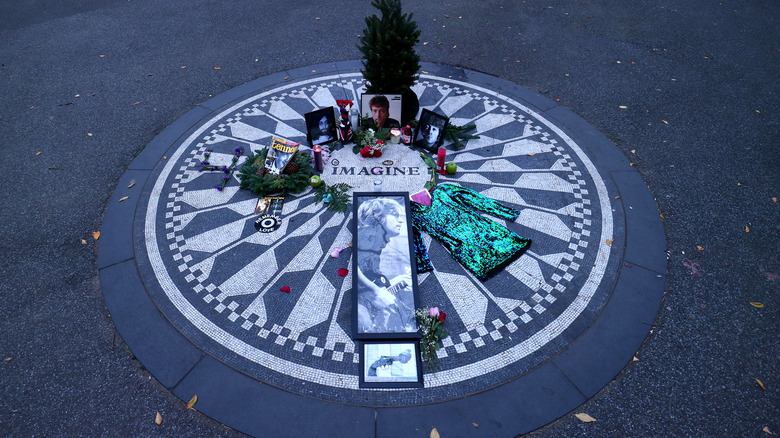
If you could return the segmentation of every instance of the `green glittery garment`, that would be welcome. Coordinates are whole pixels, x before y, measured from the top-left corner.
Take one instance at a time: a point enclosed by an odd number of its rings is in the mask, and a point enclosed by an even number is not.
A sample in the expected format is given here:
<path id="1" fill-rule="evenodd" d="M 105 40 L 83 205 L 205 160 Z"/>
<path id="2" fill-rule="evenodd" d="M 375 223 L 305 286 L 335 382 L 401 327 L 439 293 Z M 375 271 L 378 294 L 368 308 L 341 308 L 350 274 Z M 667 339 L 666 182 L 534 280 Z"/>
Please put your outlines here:
<path id="1" fill-rule="evenodd" d="M 432 193 L 432 205 L 428 207 L 411 201 L 412 223 L 415 229 L 427 233 L 442 243 L 449 251 L 455 259 L 481 279 L 485 278 L 496 269 L 522 255 L 531 244 L 531 240 L 520 236 L 488 218 L 482 217 L 477 210 L 482 211 L 497 217 L 513 221 L 519 216 L 519 211 L 505 206 L 497 201 L 470 189 L 448 183 L 437 186 Z"/>

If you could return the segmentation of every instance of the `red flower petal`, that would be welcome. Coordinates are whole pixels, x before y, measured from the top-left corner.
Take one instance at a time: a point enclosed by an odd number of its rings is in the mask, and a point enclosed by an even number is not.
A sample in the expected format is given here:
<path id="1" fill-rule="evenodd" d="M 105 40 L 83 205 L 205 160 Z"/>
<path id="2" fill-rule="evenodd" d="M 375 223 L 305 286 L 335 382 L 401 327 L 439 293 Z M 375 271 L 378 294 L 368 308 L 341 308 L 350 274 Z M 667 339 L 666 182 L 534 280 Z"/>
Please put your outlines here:
<path id="1" fill-rule="evenodd" d="M 438 319 L 442 324 L 445 321 L 446 317 L 446 313 L 440 310 Z"/>
<path id="2" fill-rule="evenodd" d="M 342 277 L 346 277 L 347 276 L 349 271 L 347 269 L 341 268 L 338 271 L 338 275 Z"/>
<path id="3" fill-rule="evenodd" d="M 279 290 L 287 293 L 290 293 L 291 291 L 290 287 L 288 286 L 284 286 Z"/>

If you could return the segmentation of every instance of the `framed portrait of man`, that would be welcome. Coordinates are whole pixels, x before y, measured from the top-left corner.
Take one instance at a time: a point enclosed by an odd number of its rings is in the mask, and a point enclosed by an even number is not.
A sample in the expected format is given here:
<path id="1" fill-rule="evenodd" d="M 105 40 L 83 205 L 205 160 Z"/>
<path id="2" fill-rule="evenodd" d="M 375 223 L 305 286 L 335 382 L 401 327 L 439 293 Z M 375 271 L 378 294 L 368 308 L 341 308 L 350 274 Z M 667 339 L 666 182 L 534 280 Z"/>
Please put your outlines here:
<path id="1" fill-rule="evenodd" d="M 402 111 L 402 97 L 400 94 L 396 95 L 372 94 L 361 94 L 361 118 L 371 117 L 376 124 L 378 129 L 382 129 L 401 128 L 400 122 Z"/>
<path id="2" fill-rule="evenodd" d="M 420 338 L 414 312 L 419 306 L 417 286 L 417 272 L 413 247 L 408 192 L 368 192 L 353 194 L 353 309 L 353 339 L 363 339 Z"/>
<path id="3" fill-rule="evenodd" d="M 336 141 L 337 137 L 334 107 L 330 107 L 307 113 L 304 116 L 306 122 L 307 136 L 307 140 L 311 146 L 330 143 Z"/>
<path id="4" fill-rule="evenodd" d="M 419 342 L 412 340 L 393 340 L 379 341 L 359 341 L 360 371 L 359 387 L 390 388 L 416 388 L 423 387 L 422 369 L 420 357 Z"/>
<path id="5" fill-rule="evenodd" d="M 442 143 L 445 129 L 449 119 L 448 118 L 427 109 L 423 109 L 420 118 L 419 125 L 416 131 L 413 142 L 414 145 L 435 153 Z"/>

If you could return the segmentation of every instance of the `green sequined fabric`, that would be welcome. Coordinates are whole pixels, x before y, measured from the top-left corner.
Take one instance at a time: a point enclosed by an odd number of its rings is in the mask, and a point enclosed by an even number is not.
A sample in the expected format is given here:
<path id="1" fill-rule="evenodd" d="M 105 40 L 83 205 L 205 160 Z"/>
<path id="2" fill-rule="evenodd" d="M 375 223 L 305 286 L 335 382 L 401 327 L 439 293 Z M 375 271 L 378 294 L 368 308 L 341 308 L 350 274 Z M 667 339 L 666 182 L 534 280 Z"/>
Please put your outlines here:
<path id="1" fill-rule="evenodd" d="M 503 219 L 516 220 L 519 212 L 477 192 L 457 185 L 447 183 L 437 186 L 432 193 L 432 205 L 428 207 L 415 202 L 411 203 L 413 226 L 418 230 L 429 234 L 443 244 L 455 259 L 481 279 L 488 277 L 494 270 L 520 256 L 531 245 L 531 240 L 520 236 L 501 225 L 480 215 L 478 210 Z"/>

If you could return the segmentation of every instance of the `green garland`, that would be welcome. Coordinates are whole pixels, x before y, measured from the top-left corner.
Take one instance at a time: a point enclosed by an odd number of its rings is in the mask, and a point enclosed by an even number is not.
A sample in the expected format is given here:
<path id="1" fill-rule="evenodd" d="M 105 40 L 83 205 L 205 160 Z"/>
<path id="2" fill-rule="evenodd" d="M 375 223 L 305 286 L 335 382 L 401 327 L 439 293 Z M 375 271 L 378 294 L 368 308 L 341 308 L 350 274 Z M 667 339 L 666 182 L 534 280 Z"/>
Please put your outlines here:
<path id="1" fill-rule="evenodd" d="M 277 175 L 263 172 L 266 156 L 268 152 L 267 147 L 249 156 L 242 166 L 238 175 L 241 181 L 240 188 L 250 190 L 262 196 L 280 192 L 289 193 L 287 192 L 300 193 L 310 186 L 310 178 L 315 172 L 311 165 L 311 157 L 305 153 L 298 152 L 293 156 L 291 164 L 295 163 L 300 168 L 295 174 L 284 174 Z"/>

